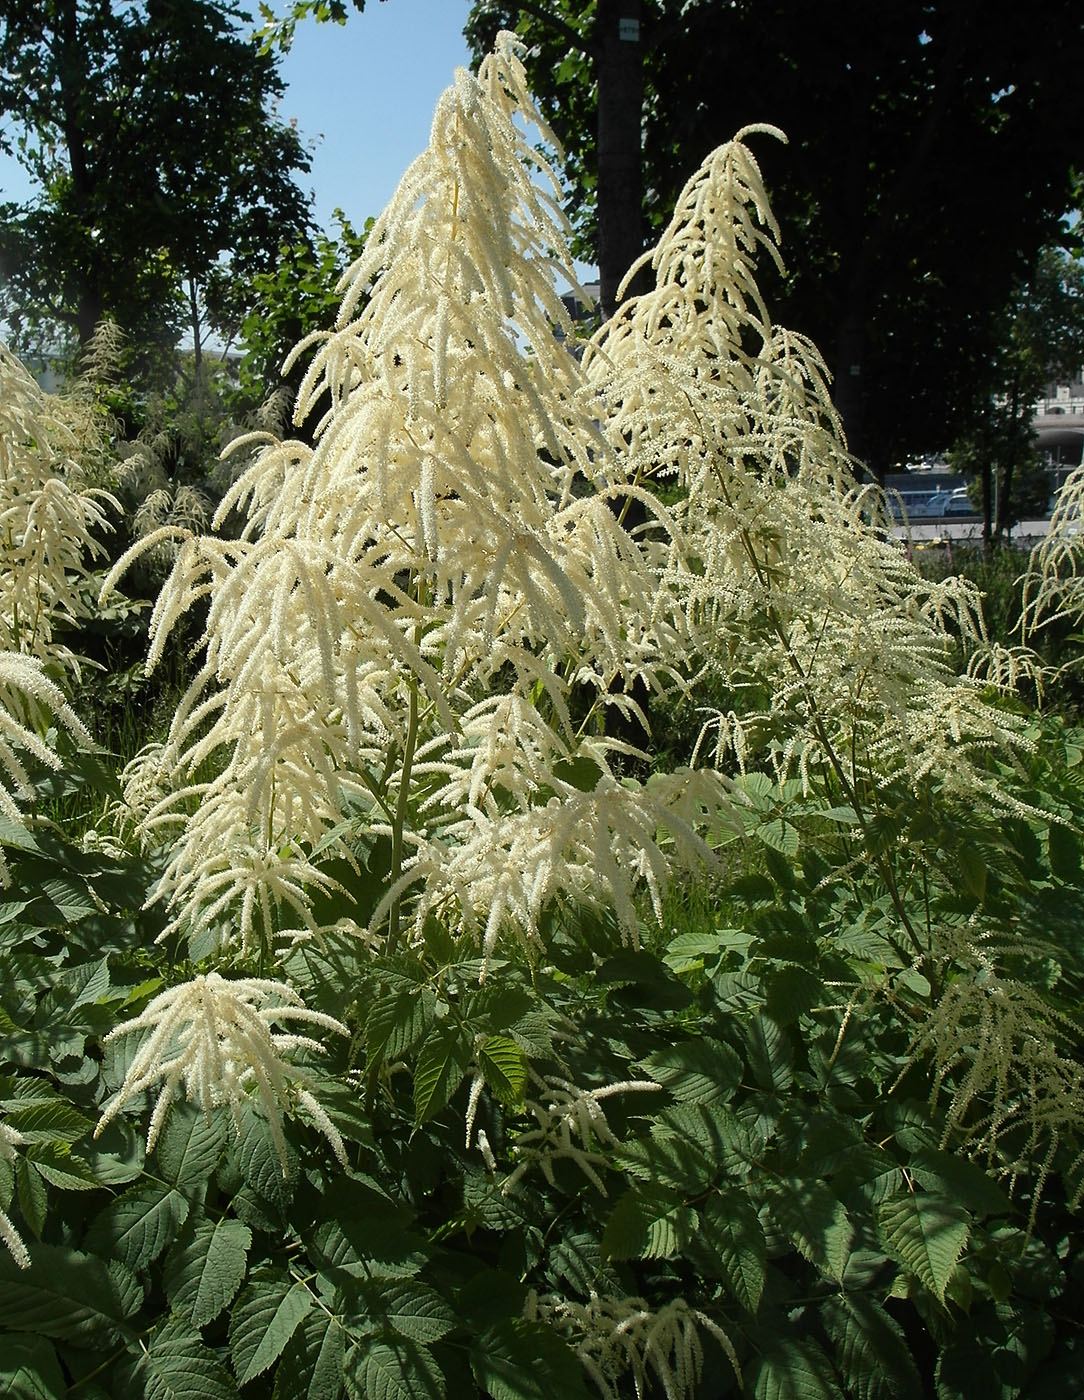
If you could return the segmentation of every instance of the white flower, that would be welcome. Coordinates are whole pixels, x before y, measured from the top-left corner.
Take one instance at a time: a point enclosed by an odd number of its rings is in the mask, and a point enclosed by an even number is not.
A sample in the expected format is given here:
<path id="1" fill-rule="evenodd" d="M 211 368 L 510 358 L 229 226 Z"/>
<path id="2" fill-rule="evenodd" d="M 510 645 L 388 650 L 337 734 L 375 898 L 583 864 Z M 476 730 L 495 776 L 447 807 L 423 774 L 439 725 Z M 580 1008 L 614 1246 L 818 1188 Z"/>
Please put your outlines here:
<path id="1" fill-rule="evenodd" d="M 661 1086 L 653 1081 L 624 1081 L 589 1090 L 579 1089 L 564 1079 L 550 1078 L 542 1079 L 532 1073 L 531 1077 L 541 1091 L 539 1100 L 526 1099 L 525 1107 L 539 1126 L 518 1135 L 512 1149 L 518 1163 L 502 1189 L 506 1195 L 529 1169 L 537 1165 L 549 1183 L 554 1185 L 553 1162 L 559 1159 L 571 1160 L 596 1188 L 605 1195 L 605 1187 L 595 1167 L 605 1165 L 606 1157 L 591 1149 L 596 1145 L 616 1147 L 618 1142 L 609 1127 L 600 1101 L 607 1097 L 624 1092 L 657 1092 Z"/>
<path id="2" fill-rule="evenodd" d="M 530 1320 L 546 1322 L 570 1342 L 584 1368 L 606 1400 L 615 1400 L 628 1393 L 627 1388 L 616 1389 L 616 1382 L 630 1371 L 636 1398 L 642 1400 L 653 1373 L 668 1400 L 689 1400 L 701 1376 L 703 1356 L 697 1327 L 705 1327 L 721 1344 L 741 1385 L 740 1364 L 730 1339 L 712 1319 L 679 1296 L 654 1312 L 643 1298 L 602 1296 L 592 1293 L 585 1304 L 551 1295 L 538 1296 L 531 1291 L 524 1313 Z"/>
<path id="3" fill-rule="evenodd" d="M 284 1113 L 302 1106 L 342 1161 L 346 1160 L 340 1136 L 304 1085 L 304 1073 L 283 1058 L 300 1047 L 323 1054 L 325 1048 L 310 1036 L 271 1029 L 275 1023 L 299 1023 L 348 1036 L 347 1028 L 332 1017 L 305 1007 L 297 993 L 284 983 L 261 979 L 225 979 L 213 971 L 157 995 L 139 1016 L 110 1032 L 105 1042 L 139 1031 L 150 1032 L 132 1061 L 119 1091 L 106 1107 L 96 1128 L 96 1136 L 135 1096 L 161 1083 L 148 1131 L 147 1150 L 152 1151 L 179 1086 L 183 1085 L 187 1099 L 198 1104 L 206 1115 L 225 1103 L 239 1125 L 240 1109 L 253 1090 L 265 1113 L 285 1171 L 286 1151 L 282 1127 Z"/>
<path id="4" fill-rule="evenodd" d="M 0 1238 L 7 1247 L 18 1266 L 25 1269 L 30 1266 L 30 1257 L 22 1239 L 4 1210 L 0 1208 Z M 25 1140 L 19 1132 L 5 1124 L 0 1123 L 0 1161 L 15 1162 L 15 1148 L 23 1145 Z"/>

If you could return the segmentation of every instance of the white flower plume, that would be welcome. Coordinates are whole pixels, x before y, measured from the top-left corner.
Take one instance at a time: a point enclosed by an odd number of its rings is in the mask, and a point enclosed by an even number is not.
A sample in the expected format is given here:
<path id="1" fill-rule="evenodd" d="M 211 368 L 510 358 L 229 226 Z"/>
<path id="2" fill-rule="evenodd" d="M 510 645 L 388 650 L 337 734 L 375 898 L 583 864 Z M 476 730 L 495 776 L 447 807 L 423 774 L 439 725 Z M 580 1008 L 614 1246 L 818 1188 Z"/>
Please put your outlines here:
<path id="1" fill-rule="evenodd" d="M 697 1330 L 701 1327 L 715 1337 L 726 1354 L 741 1387 L 741 1368 L 734 1346 L 724 1331 L 708 1315 L 679 1296 L 655 1311 L 644 1298 L 591 1295 L 585 1303 L 552 1295 L 529 1294 L 524 1314 L 530 1319 L 544 1322 L 569 1341 L 582 1365 L 605 1400 L 615 1400 L 630 1393 L 621 1381 L 630 1375 L 636 1400 L 642 1400 L 657 1381 L 668 1400 L 691 1400 L 703 1371 L 703 1350 Z"/>
<path id="2" fill-rule="evenodd" d="M 225 1104 L 239 1126 L 241 1106 L 254 1095 L 268 1120 L 281 1162 L 287 1163 L 282 1117 L 297 1106 L 305 1107 L 342 1161 L 346 1161 L 341 1139 L 306 1087 L 304 1070 L 289 1063 L 287 1056 L 298 1049 L 324 1054 L 326 1048 L 310 1036 L 291 1030 L 273 1030 L 274 1024 L 297 1025 L 348 1035 L 348 1029 L 334 1018 L 306 1007 L 293 989 L 279 981 L 249 978 L 226 979 L 211 971 L 157 995 L 139 1016 L 111 1031 L 105 1041 L 139 1032 L 147 1033 L 129 1067 L 119 1091 L 101 1113 L 96 1135 L 135 1097 L 160 1085 L 148 1128 L 147 1151 L 152 1150 L 179 1088 L 208 1115 Z"/>
<path id="3" fill-rule="evenodd" d="M 0 1207 L 0 1239 L 6 1247 L 17 1265 L 24 1269 L 30 1266 L 30 1257 L 24 1242 L 4 1209 Z M 0 1162 L 13 1163 L 15 1159 L 15 1150 L 26 1142 L 23 1135 L 6 1124 L 0 1122 Z"/>

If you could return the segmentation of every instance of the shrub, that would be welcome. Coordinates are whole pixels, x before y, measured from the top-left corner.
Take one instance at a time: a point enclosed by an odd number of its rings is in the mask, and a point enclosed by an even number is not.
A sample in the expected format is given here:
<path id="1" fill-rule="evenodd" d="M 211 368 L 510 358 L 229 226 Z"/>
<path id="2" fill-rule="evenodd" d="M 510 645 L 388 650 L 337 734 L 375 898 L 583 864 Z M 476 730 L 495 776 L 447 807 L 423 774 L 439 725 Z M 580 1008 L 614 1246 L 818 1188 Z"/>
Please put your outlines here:
<path id="1" fill-rule="evenodd" d="M 656 290 L 628 302 L 576 359 L 551 267 L 568 259 L 563 229 L 524 127 L 535 116 L 509 36 L 475 77 L 462 72 L 438 106 L 430 147 L 412 166 L 348 275 L 336 329 L 318 342 L 295 412 L 329 404 L 312 444 L 265 437 L 218 510 L 246 518 L 236 540 L 169 525 L 149 535 L 107 580 L 165 539 L 179 547 L 151 623 L 153 665 L 187 612 L 205 607 L 204 660 L 163 742 L 128 767 L 123 817 L 136 835 L 71 848 L 57 832 L 22 832 L 15 893 L 0 911 L 10 1072 L 0 1083 L 1 1304 L 13 1364 L 45 1392 L 333 1397 L 711 1395 L 1036 1396 L 1078 1374 L 1079 1258 L 1067 1215 L 1081 1197 L 1079 744 L 1070 732 L 1043 733 L 953 664 L 957 635 L 984 638 L 976 590 L 957 580 L 926 581 L 870 521 L 883 506 L 854 485 L 815 348 L 772 324 L 755 286 L 754 258 L 779 252 L 746 132 L 697 171 L 655 253 Z M 699 700 L 714 695 L 687 761 L 667 769 L 620 736 L 649 696 Z"/>

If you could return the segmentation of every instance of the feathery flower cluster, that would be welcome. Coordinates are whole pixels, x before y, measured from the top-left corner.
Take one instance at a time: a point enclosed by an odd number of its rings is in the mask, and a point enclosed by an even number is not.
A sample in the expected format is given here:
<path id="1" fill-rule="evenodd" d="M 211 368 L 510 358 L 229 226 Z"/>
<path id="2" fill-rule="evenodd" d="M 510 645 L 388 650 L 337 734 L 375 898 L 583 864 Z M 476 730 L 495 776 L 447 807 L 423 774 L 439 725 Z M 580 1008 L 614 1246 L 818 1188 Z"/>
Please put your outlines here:
<path id="1" fill-rule="evenodd" d="M 400 902 L 411 899 L 417 928 L 433 910 L 478 933 L 487 951 L 510 926 L 529 937 L 544 901 L 560 896 L 616 900 L 631 936 L 633 882 L 643 876 L 657 899 L 669 872 L 654 833 L 664 815 L 674 848 L 692 859 L 707 853 L 677 818 L 693 778 L 677 784 L 668 798 L 622 786 L 610 764 L 617 746 L 593 738 L 596 716 L 633 704 L 624 698 L 636 680 L 657 692 L 673 681 L 671 625 L 654 608 L 661 547 L 622 525 L 621 502 L 637 491 L 597 428 L 597 401 L 553 325 L 571 329 L 553 281 L 552 260 L 572 274 L 552 175 L 533 152 L 518 117 L 539 126 L 512 36 L 506 36 L 475 78 L 462 70 L 437 107 L 429 148 L 412 166 L 345 280 L 337 329 L 297 347 L 317 349 L 298 397 L 299 418 L 325 395 L 330 403 L 313 448 L 256 434 L 262 446 L 223 500 L 215 519 L 248 512 L 239 541 L 152 531 L 121 566 L 167 540 L 180 542 L 175 563 L 153 613 L 150 664 L 155 664 L 179 615 L 206 599 L 206 662 L 178 710 L 158 763 L 173 785 L 141 819 L 144 836 L 179 832 L 157 894 L 171 903 L 175 927 L 198 931 L 232 911 L 242 946 L 270 946 L 280 905 L 300 924 L 324 878 L 311 852 L 350 859 L 341 831 L 347 798 L 371 804 L 370 831 L 391 833 L 398 858 L 380 914 L 394 923 Z M 665 536 L 666 512 L 641 492 Z M 206 759 L 216 776 L 197 779 Z"/>
<path id="2" fill-rule="evenodd" d="M 3 1208 L 0 1208 L 0 1239 L 6 1247 L 18 1266 L 25 1269 L 30 1266 L 30 1258 L 24 1242 Z M 11 1165 L 15 1160 L 15 1149 L 23 1145 L 25 1140 L 19 1132 L 6 1124 L 0 1122 L 0 1162 Z"/>
<path id="3" fill-rule="evenodd" d="M 1084 549 L 1081 536 L 1081 522 L 1084 509 L 1084 464 L 1069 476 L 1058 493 L 1048 532 L 1032 551 L 1025 577 L 1025 604 L 1021 621 L 1021 629 L 1024 640 L 1042 627 L 1064 617 L 1079 620 L 1084 613 Z"/>
<path id="4" fill-rule="evenodd" d="M 4 346 L 0 344 L 0 812 L 19 827 L 24 823 L 16 801 L 32 795 L 24 754 L 55 770 L 61 763 L 41 737 L 47 723 L 58 722 L 82 744 L 92 748 L 92 739 L 44 668 L 45 662 L 78 669 L 78 658 L 57 640 L 58 627 L 76 622 L 85 611 L 84 593 L 93 560 L 103 551 L 95 533 L 109 529 L 106 508 L 117 504 L 106 492 L 94 488 L 80 489 L 74 454 L 88 451 L 87 433 L 76 435 L 64 405 L 44 393 Z M 7 884 L 8 870 L 0 850 L 0 882 Z"/>
<path id="5" fill-rule="evenodd" d="M 654 1311 L 642 1297 L 604 1297 L 593 1293 L 586 1303 L 531 1292 L 524 1312 L 528 1319 L 546 1322 L 569 1341 L 585 1370 L 605 1400 L 615 1400 L 629 1392 L 620 1382 L 630 1373 L 637 1400 L 642 1400 L 655 1379 L 668 1400 L 690 1400 L 702 1373 L 703 1352 L 697 1328 L 702 1327 L 717 1339 L 732 1364 L 740 1388 L 742 1377 L 737 1354 L 728 1336 L 709 1316 L 679 1297 Z"/>
<path id="6" fill-rule="evenodd" d="M 275 1024 L 299 1024 L 348 1036 L 348 1029 L 334 1018 L 307 1008 L 294 990 L 282 982 L 251 978 L 225 979 L 213 972 L 171 988 L 155 997 L 140 1015 L 112 1030 L 105 1042 L 137 1032 L 146 1033 L 129 1066 L 120 1089 L 101 1114 L 96 1135 L 134 1098 L 161 1083 L 148 1129 L 147 1150 L 152 1151 L 179 1088 L 209 1116 L 216 1107 L 227 1105 L 239 1129 L 242 1105 L 255 1096 L 265 1114 L 284 1170 L 287 1162 L 282 1115 L 303 1107 L 345 1166 L 345 1153 L 341 1137 L 304 1083 L 304 1071 L 285 1058 L 300 1049 L 323 1054 L 326 1049 L 309 1035 L 273 1030 Z"/>
<path id="7" fill-rule="evenodd" d="M 608 404 L 605 428 L 612 445 L 627 443 L 629 474 L 672 481 L 683 489 L 654 615 L 667 617 L 673 635 L 687 638 L 689 672 L 699 664 L 732 696 L 736 720 L 724 712 L 706 722 L 719 759 L 727 739 L 740 763 L 768 759 L 780 779 L 832 766 L 832 753 L 856 754 L 874 782 L 921 781 L 933 770 L 963 791 L 974 773 L 968 758 L 985 748 L 1020 742 L 1021 724 L 982 702 L 978 677 L 957 677 L 946 622 L 975 644 L 986 643 L 977 591 L 957 579 L 926 582 L 882 529 L 883 503 L 874 488 L 856 488 L 818 352 L 806 340 L 772 324 L 755 282 L 755 258 L 765 254 L 779 264 L 776 233 L 760 174 L 742 134 L 708 158 L 680 196 L 672 222 L 648 260 L 658 276 L 655 290 L 627 301 L 598 333 L 585 358 L 585 372 Z"/>
<path id="8" fill-rule="evenodd" d="M 94 560 L 105 552 L 96 535 L 109 529 L 108 509 L 118 509 L 116 499 L 99 488 L 78 489 L 80 470 L 75 455 L 87 455 L 86 433 L 77 436 L 67 420 L 65 404 L 44 393 L 4 345 L 0 345 L 0 647 L 71 665 L 76 659 L 55 640 L 56 625 L 76 623 L 85 613 L 84 589 Z"/>
<path id="9" fill-rule="evenodd" d="M 550 1184 L 554 1186 L 553 1162 L 563 1159 L 570 1160 L 604 1196 L 607 1192 L 596 1168 L 606 1165 L 606 1156 L 593 1149 L 597 1146 L 618 1147 L 601 1105 L 601 1100 L 619 1093 L 658 1092 L 660 1085 L 654 1081 L 621 1081 L 590 1090 L 580 1089 L 566 1080 L 555 1078 L 543 1079 L 531 1071 L 531 1079 L 540 1092 L 540 1099 L 526 1099 L 525 1110 L 538 1122 L 538 1128 L 519 1133 L 512 1148 L 517 1164 L 503 1186 L 503 1193 L 509 1193 L 527 1172 L 537 1166 Z"/>
<path id="10" fill-rule="evenodd" d="M 984 1161 L 986 1168 L 1015 1182 L 1019 1175 L 1032 1175 L 1039 1163 L 1032 1208 L 1033 1213 L 1059 1142 L 1079 1140 L 1084 1121 L 1084 1074 L 1079 1057 L 1079 1031 L 1072 1018 L 1054 1009 L 1034 988 L 1003 972 L 1004 960 L 1023 956 L 1041 959 L 1052 950 L 1015 940 L 1010 946 L 999 944 L 980 928 L 942 928 L 937 931 L 939 961 L 945 977 L 942 992 L 913 1039 L 910 1062 L 929 1056 L 933 1063 L 932 1099 L 936 1103 L 948 1081 L 953 1085 L 945 1113 L 945 1141 Z M 1083 1152 L 1069 1169 L 1079 1176 L 1070 1193 L 1074 1207 L 1084 1193 Z"/>

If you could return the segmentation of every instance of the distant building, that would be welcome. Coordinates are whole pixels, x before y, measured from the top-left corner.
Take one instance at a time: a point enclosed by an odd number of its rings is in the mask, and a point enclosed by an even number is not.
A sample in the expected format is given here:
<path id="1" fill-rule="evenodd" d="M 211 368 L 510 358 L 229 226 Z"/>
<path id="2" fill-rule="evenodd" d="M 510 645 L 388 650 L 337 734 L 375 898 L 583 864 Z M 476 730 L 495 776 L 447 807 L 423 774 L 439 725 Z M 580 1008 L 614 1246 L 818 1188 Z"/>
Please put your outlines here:
<path id="1" fill-rule="evenodd" d="M 1048 386 L 1046 393 L 1035 405 L 1034 427 L 1037 433 L 1040 449 L 1047 455 L 1052 468 L 1062 473 L 1081 464 L 1084 459 L 1084 369 L 1068 382 Z"/>

